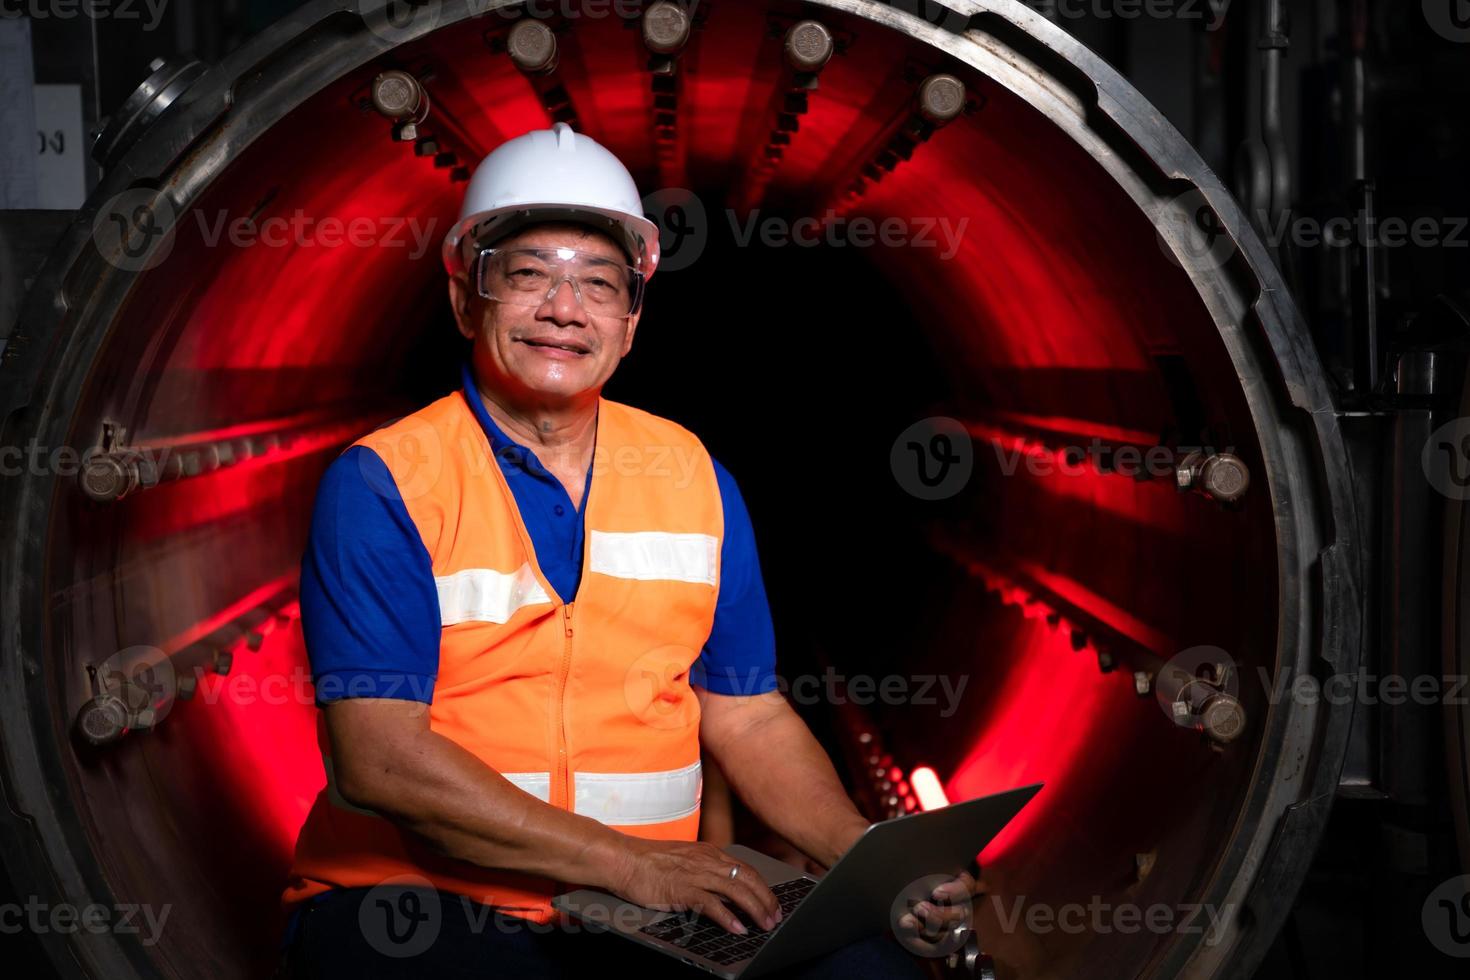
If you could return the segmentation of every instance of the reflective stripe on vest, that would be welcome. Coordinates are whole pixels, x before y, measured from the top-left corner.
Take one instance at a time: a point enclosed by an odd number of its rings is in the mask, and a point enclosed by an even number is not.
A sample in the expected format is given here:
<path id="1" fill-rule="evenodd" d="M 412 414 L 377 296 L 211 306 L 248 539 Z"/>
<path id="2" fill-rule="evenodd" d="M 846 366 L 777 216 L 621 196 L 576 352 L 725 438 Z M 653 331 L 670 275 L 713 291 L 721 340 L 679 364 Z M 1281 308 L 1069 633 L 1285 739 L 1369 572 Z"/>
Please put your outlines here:
<path id="1" fill-rule="evenodd" d="M 631 773 L 575 772 L 575 812 L 608 825 L 640 825 L 660 823 L 690 815 L 699 807 L 702 793 L 702 766 L 698 762 L 679 769 L 657 772 Z M 551 772 L 501 772 L 502 776 L 522 790 L 544 802 L 550 802 Z M 345 799 L 339 791 L 331 757 L 323 753 L 323 764 L 327 779 L 328 796 L 332 804 L 345 810 L 371 816 L 379 816 L 375 811 L 356 806 Z"/>
<path id="2" fill-rule="evenodd" d="M 619 533 L 591 530 L 589 534 L 590 570 L 619 578 L 646 580 L 668 580 L 716 585 L 719 542 L 712 536 L 704 534 L 649 531 Z"/>
<path id="3" fill-rule="evenodd" d="M 699 533 L 638 532 L 589 531 L 589 570 L 616 577 L 643 580 L 666 580 L 716 585 L 719 541 L 713 536 Z M 449 575 L 435 577 L 442 627 L 472 621 L 507 623 L 519 608 L 554 601 L 540 585 L 528 562 L 511 572 L 482 568 L 463 569 Z"/>
<path id="4" fill-rule="evenodd" d="M 537 580 L 528 562 L 513 572 L 505 572 L 481 568 L 464 569 L 449 575 L 435 577 L 442 627 L 470 621 L 506 623 L 519 608 L 553 601 Z"/>

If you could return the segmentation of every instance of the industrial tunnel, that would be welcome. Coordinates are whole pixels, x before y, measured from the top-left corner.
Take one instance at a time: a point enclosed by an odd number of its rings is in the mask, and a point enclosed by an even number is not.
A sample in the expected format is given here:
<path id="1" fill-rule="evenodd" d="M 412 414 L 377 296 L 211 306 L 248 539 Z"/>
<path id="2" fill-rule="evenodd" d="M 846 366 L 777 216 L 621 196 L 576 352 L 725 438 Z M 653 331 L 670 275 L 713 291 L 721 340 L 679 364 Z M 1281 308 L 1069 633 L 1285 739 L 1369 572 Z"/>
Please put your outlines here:
<path id="1" fill-rule="evenodd" d="M 931 768 L 952 801 L 1040 781 L 1045 789 L 980 857 L 995 902 L 977 903 L 978 940 L 1002 977 L 1248 976 L 1270 943 L 1317 843 L 1342 758 L 1348 708 L 1268 697 L 1270 685 L 1360 657 L 1353 515 L 1341 442 L 1316 356 L 1274 267 L 1229 195 L 1172 127 L 1093 54 L 1020 4 L 824 2 L 700 3 L 669 51 L 652 51 L 640 21 L 597 15 L 535 18 L 507 51 L 522 12 L 514 5 L 427 4 L 394 21 L 344 4 L 312 3 L 209 70 L 168 64 L 105 142 L 107 177 L 38 279 L 5 362 L 5 444 L 95 449 L 81 474 L 31 473 L 4 486 L 4 729 L 11 874 L 42 894 L 173 905 L 161 943 L 88 932 L 44 937 L 68 977 L 268 976 L 294 834 L 323 781 L 310 698 L 271 695 L 270 678 L 300 677 L 306 663 L 293 589 L 317 480 L 334 455 L 356 436 L 453 388 L 460 356 L 437 254 L 473 164 L 503 139 L 564 119 L 615 151 L 647 192 L 678 203 L 633 349 L 605 393 L 688 425 L 735 474 L 752 510 L 777 628 L 780 675 L 947 677 L 923 699 L 825 699 L 801 708 L 872 820 L 915 808 L 911 772 Z M 1016 905 L 1093 901 L 1223 910 L 1167 934 L 1088 927 L 1039 935 L 997 920 Z M 914 236 L 928 222 L 938 247 L 738 244 L 751 214 L 793 220 L 832 211 L 837 223 L 898 218 Z M 403 218 L 398 248 L 218 242 L 219 220 Z M 940 436 L 973 468 L 954 493 L 916 491 L 902 461 Z M 395 117 L 377 77 L 404 71 L 428 110 Z M 1132 474 L 1119 461 L 1150 446 L 1170 449 L 1164 473 Z M 142 664 L 173 687 L 141 701 L 127 678 Z M 802 20 L 823 25 L 813 44 L 790 42 Z M 942 223 L 965 231 L 945 257 Z M 416 252 L 409 219 L 434 230 Z"/>

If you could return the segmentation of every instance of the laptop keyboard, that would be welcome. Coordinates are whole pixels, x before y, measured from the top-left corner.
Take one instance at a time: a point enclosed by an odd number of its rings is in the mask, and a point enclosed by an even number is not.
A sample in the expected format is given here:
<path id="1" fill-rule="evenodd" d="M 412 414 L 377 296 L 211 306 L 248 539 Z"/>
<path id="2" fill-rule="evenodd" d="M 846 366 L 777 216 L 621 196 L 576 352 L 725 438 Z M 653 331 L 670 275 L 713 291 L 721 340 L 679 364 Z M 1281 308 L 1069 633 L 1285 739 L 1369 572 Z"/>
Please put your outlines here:
<path id="1" fill-rule="evenodd" d="M 750 932 L 744 935 L 729 932 L 724 926 L 702 915 L 678 914 L 641 928 L 641 933 L 669 942 L 687 951 L 707 958 L 722 965 L 740 962 L 755 955 L 771 934 L 754 923 L 742 908 L 726 903 Z M 774 885 L 771 889 L 778 900 L 782 914 L 782 922 L 777 923 L 778 929 L 818 882 L 807 878 L 798 878 Z"/>

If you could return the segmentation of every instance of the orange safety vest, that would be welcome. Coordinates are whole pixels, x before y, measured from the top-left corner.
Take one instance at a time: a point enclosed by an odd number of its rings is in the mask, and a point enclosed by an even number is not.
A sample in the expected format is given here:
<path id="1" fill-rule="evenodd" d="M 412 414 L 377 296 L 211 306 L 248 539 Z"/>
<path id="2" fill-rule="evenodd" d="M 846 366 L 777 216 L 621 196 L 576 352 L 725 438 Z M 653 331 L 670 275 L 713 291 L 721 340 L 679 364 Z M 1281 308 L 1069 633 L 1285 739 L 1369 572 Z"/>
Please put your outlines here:
<path id="1" fill-rule="evenodd" d="M 523 790 L 558 808 L 590 816 L 621 832 L 646 839 L 697 840 L 702 783 L 698 734 L 700 711 L 687 674 L 711 632 L 716 603 L 724 516 L 712 461 L 699 439 L 677 423 L 605 398 L 599 399 L 591 485 L 583 509 L 586 529 L 582 576 L 574 603 L 560 601 L 537 565 L 532 542 L 486 434 L 460 391 L 357 440 L 382 457 L 432 560 L 442 625 L 438 676 L 429 710 L 429 728 L 458 743 Z M 319 713 L 316 730 L 328 781 L 313 803 L 298 838 L 291 876 L 281 900 L 285 909 L 333 887 L 372 886 L 399 875 L 418 875 L 438 887 L 542 924 L 555 917 L 549 899 L 567 888 L 548 878 L 472 864 L 445 856 L 384 817 L 346 802 L 335 789 L 325 720 Z"/>

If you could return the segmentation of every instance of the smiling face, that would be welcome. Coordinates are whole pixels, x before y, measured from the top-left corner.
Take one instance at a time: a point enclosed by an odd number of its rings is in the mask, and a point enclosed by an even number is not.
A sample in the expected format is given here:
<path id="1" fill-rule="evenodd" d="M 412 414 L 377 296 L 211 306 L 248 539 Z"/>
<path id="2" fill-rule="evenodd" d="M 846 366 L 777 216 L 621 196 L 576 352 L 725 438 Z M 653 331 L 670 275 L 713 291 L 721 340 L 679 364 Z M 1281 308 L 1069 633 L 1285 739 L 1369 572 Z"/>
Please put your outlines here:
<path id="1" fill-rule="evenodd" d="M 542 406 L 561 406 L 596 400 L 604 384 L 630 349 L 639 316 L 613 317 L 593 314 L 578 301 L 570 282 L 563 281 L 550 299 L 529 307 L 484 298 L 465 272 L 450 278 L 450 297 L 460 333 L 473 341 L 472 358 L 475 371 L 482 384 L 502 392 L 513 401 Z M 574 248 L 625 265 L 629 258 L 612 238 L 594 229 L 573 223 L 551 222 L 530 226 L 493 243 L 497 247 Z"/>

